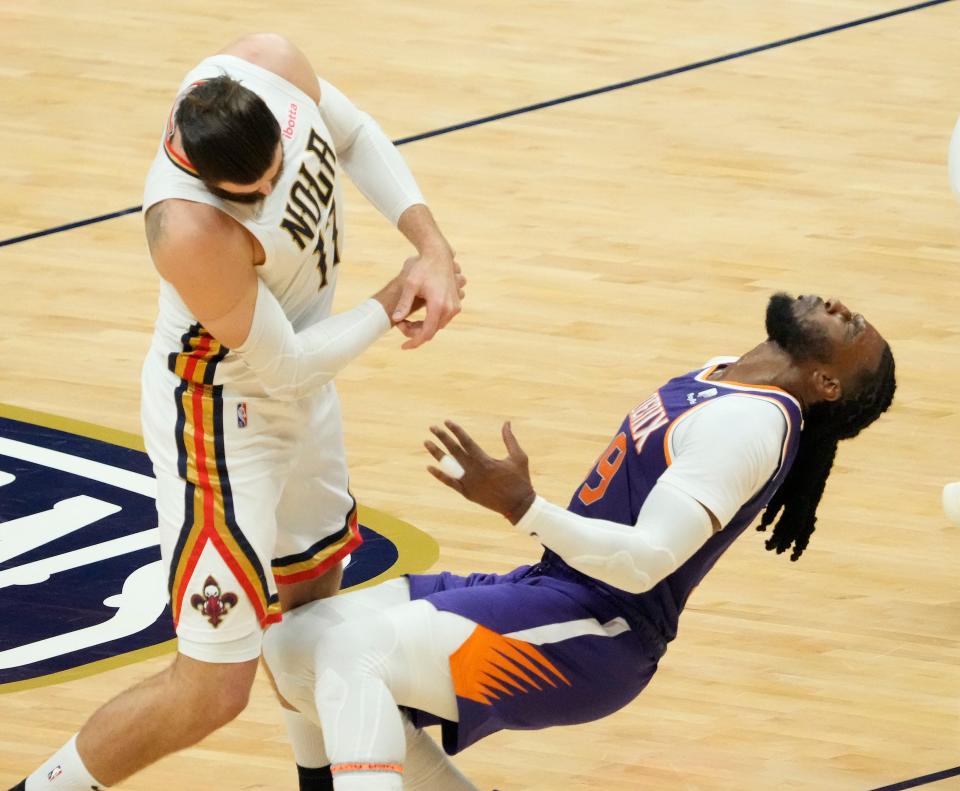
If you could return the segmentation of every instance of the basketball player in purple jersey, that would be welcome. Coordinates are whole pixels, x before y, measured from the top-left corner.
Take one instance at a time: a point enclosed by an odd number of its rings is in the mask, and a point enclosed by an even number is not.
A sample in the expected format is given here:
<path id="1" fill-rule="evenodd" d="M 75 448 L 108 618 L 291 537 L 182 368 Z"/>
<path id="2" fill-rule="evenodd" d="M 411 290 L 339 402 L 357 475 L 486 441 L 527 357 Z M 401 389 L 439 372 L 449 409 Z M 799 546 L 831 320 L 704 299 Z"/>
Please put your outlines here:
<path id="1" fill-rule="evenodd" d="M 838 299 L 771 297 L 766 316 L 767 340 L 744 355 L 672 379 L 628 414 L 565 510 L 535 495 L 526 458 L 507 423 L 502 429 L 508 457 L 492 459 L 455 422 L 431 429 L 437 440 L 424 445 L 441 466 L 428 468 L 436 478 L 474 502 L 503 515 L 546 548 L 540 562 L 503 575 L 415 575 L 296 609 L 265 635 L 264 654 L 284 698 L 317 726 L 331 770 L 335 791 L 398 790 L 464 791 L 473 788 L 420 727 L 441 723 L 444 749 L 451 755 L 500 729 L 534 729 L 596 720 L 625 706 L 645 688 L 671 640 L 688 597 L 730 544 L 762 513 L 760 530 L 777 521 L 766 548 L 800 557 L 814 529 L 816 510 L 840 440 L 854 437 L 889 407 L 895 390 L 894 362 L 889 345 L 861 315 L 851 313 Z M 464 469 L 460 478 L 448 475 L 447 453 Z"/>

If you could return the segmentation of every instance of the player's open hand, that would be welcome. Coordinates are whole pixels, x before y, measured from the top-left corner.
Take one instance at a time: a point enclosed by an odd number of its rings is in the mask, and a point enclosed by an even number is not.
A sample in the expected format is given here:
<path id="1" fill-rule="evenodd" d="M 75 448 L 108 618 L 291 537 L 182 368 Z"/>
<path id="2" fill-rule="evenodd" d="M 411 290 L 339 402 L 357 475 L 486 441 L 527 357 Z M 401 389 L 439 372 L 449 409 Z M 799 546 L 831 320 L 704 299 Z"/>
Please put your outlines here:
<path id="1" fill-rule="evenodd" d="M 502 459 L 493 458 L 476 443 L 465 430 L 453 421 L 444 421 L 446 429 L 433 425 L 430 430 L 443 446 L 446 452 L 431 440 L 425 440 L 424 447 L 441 466 L 428 466 L 428 470 L 433 476 L 471 501 L 505 516 L 515 524 L 535 500 L 535 493 L 530 479 L 528 458 L 513 434 L 509 421 L 503 424 L 502 435 L 508 455 Z M 461 475 L 456 465 L 463 470 Z"/>
<path id="2" fill-rule="evenodd" d="M 403 349 L 413 349 L 432 339 L 438 330 L 444 327 L 460 312 L 466 280 L 452 250 L 447 247 L 440 247 L 409 259 L 405 262 L 403 274 L 404 279 L 402 293 L 391 318 L 407 339 L 402 346 Z M 427 309 L 423 320 L 410 320 L 408 316 L 421 305 Z"/>

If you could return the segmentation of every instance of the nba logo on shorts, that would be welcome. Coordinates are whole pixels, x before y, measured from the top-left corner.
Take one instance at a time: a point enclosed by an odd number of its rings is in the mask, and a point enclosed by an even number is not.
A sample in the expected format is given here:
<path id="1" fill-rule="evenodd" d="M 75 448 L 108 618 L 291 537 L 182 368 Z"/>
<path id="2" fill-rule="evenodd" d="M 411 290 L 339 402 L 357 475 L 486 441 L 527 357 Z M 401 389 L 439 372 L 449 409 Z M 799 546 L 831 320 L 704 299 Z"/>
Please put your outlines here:
<path id="1" fill-rule="evenodd" d="M 237 424 L 238 428 L 245 428 L 248 422 L 247 415 L 247 407 L 246 402 L 241 402 L 237 404 L 236 414 L 237 412 Z"/>

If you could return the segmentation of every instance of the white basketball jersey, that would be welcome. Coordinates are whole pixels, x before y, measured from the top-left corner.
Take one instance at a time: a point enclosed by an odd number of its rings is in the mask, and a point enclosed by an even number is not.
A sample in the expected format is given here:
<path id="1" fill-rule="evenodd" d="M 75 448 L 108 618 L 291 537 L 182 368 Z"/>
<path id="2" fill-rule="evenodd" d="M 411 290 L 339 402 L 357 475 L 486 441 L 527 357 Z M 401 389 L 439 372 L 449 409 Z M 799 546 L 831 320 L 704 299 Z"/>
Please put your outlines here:
<path id="1" fill-rule="evenodd" d="M 257 268 L 257 274 L 275 295 L 297 332 L 330 314 L 333 299 L 343 236 L 343 227 L 339 181 L 336 177 L 336 158 L 330 134 L 315 103 L 308 95 L 275 73 L 232 55 L 216 55 L 201 62 L 182 82 L 156 156 L 146 180 L 143 211 L 165 199 L 181 199 L 214 206 L 242 224 L 260 243 L 265 253 L 265 263 Z M 208 192 L 189 163 L 168 145 L 178 99 L 196 83 L 225 74 L 260 96 L 279 122 L 283 149 L 282 175 L 272 193 L 259 203 L 251 205 L 225 201 Z M 150 355 L 153 361 L 198 384 L 231 384 L 255 395 L 260 387 L 242 361 L 211 339 L 169 282 L 161 279 L 159 309 Z M 204 262 L 198 258 L 194 265 L 201 268 Z"/>

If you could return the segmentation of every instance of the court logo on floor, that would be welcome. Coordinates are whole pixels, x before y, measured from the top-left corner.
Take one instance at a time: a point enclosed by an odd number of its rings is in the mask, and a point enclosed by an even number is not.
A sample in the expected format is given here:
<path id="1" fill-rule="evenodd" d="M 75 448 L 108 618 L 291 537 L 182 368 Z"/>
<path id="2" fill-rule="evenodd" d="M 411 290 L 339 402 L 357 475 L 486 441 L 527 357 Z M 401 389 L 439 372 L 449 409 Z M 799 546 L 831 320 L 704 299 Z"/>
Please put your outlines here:
<path id="1" fill-rule="evenodd" d="M 172 650 L 175 644 L 156 527 L 155 486 L 151 466 L 138 437 L 0 404 L 0 686 L 0 692 L 48 684 L 88 674 Z M 344 588 L 427 569 L 437 559 L 437 544 L 422 532 L 387 515 L 361 506 L 358 511 L 364 543 L 351 557 L 344 576 Z"/>

